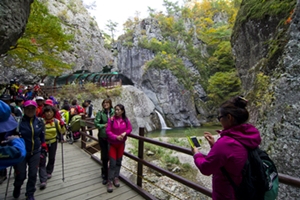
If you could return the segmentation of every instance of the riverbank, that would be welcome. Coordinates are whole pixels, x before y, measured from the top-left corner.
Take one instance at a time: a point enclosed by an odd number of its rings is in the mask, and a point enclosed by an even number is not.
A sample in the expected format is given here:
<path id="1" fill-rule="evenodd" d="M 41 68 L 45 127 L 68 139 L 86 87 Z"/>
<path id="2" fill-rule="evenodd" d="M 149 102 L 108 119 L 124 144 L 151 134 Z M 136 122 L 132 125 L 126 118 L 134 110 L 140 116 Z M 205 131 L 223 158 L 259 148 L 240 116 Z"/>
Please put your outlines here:
<path id="1" fill-rule="evenodd" d="M 143 188 L 153 195 L 160 199 L 167 199 L 171 200 L 180 199 L 195 199 L 207 200 L 212 199 L 190 188 L 185 186 L 180 183 L 169 178 L 149 168 L 144 166 L 143 169 Z M 185 176 L 189 177 L 193 177 L 194 182 L 209 189 L 212 189 L 212 177 L 202 175 L 194 163 L 194 160 L 192 156 L 177 152 L 172 151 L 170 155 L 171 157 L 178 158 L 181 164 L 165 163 L 158 159 L 154 159 L 150 161 L 153 164 L 160 167 L 165 168 L 167 167 L 169 171 L 171 171 L 176 174 L 185 173 Z M 136 172 L 137 166 L 136 162 L 124 156 L 121 173 L 128 177 L 131 181 L 136 182 Z M 136 150 L 135 142 L 133 142 L 133 139 L 129 139 L 126 143 L 126 151 L 132 153 Z M 203 141 L 201 145 L 201 152 L 207 154 L 210 149 L 209 145 L 205 140 L 203 136 L 197 138 Z M 160 137 L 158 138 L 152 138 L 163 142 L 170 143 L 174 144 L 174 137 Z M 190 146 L 186 138 L 182 137 L 183 138 L 176 138 L 176 142 L 180 144 L 180 146 L 186 147 Z M 145 156 L 148 154 L 154 157 L 155 152 L 145 152 Z M 188 170 L 183 168 L 188 167 Z M 190 166 L 192 170 L 189 169 Z"/>

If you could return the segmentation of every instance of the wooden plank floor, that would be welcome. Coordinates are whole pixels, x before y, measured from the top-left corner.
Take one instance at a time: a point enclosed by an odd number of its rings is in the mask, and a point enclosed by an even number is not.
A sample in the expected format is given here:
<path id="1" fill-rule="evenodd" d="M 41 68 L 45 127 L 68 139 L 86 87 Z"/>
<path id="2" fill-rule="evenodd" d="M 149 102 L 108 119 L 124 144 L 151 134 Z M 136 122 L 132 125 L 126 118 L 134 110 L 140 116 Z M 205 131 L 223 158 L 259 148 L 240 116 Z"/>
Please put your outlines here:
<path id="1" fill-rule="evenodd" d="M 77 144 L 71 145 L 65 142 L 64 147 L 64 171 L 65 179 L 63 183 L 62 178 L 62 170 L 61 147 L 60 143 L 57 150 L 55 168 L 51 178 L 48 181 L 46 189 L 42 190 L 39 189 L 39 178 L 37 181 L 35 196 L 35 200 L 101 200 L 109 199 L 122 200 L 130 199 L 133 200 L 140 200 L 145 199 L 122 182 L 119 188 L 114 187 L 114 191 L 111 193 L 107 193 L 106 186 L 102 185 L 101 172 L 101 166 L 91 159 L 88 154 L 79 148 Z M 12 200 L 14 199 L 12 195 L 14 178 L 12 174 L 11 176 L 7 196 L 7 200 Z M 4 200 L 7 181 L 5 181 L 0 187 L 0 199 Z M 23 184 L 20 197 L 17 199 L 24 200 L 25 198 L 25 191 L 27 180 L 27 178 Z"/>

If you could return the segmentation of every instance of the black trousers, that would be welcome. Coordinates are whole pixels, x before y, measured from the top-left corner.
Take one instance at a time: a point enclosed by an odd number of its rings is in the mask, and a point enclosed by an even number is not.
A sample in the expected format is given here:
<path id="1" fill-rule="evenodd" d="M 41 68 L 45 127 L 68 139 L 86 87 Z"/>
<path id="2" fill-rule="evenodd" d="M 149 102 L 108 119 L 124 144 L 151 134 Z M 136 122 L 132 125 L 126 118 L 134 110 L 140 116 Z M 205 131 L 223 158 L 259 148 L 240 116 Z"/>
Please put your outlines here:
<path id="1" fill-rule="evenodd" d="M 109 149 L 109 145 L 107 140 L 108 139 L 99 137 L 98 140 L 101 150 L 101 159 L 103 167 L 102 169 L 102 173 L 103 179 L 107 180 L 108 178 L 108 165 L 109 157 L 108 153 Z"/>

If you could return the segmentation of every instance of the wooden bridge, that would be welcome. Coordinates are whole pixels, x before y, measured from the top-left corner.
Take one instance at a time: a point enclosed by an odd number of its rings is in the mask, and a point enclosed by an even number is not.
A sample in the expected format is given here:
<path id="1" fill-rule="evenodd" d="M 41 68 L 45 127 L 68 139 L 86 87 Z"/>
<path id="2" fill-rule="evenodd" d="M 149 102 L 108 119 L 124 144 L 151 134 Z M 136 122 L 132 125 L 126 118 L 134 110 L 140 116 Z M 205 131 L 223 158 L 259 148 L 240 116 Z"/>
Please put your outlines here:
<path id="1" fill-rule="evenodd" d="M 113 193 L 107 193 L 107 187 L 102 184 L 101 171 L 101 167 L 98 163 L 91 159 L 89 155 L 84 151 L 75 143 L 72 145 L 65 143 L 63 144 L 64 160 L 64 182 L 62 179 L 62 163 L 61 144 L 59 144 L 57 151 L 55 167 L 52 178 L 48 180 L 46 189 L 42 190 L 39 189 L 39 178 L 37 181 L 35 196 L 36 200 L 92 200 L 106 199 L 139 200 L 145 199 L 140 195 L 122 182 L 119 188 L 114 188 Z M 12 195 L 13 191 L 13 186 L 14 178 L 13 171 L 9 181 L 7 200 L 14 200 Z M 0 186 L 0 199 L 3 200 L 5 195 L 7 180 Z M 19 200 L 25 200 L 25 194 L 27 179 L 26 179 L 23 184 Z M 76 143 L 80 145 L 80 142 Z"/>

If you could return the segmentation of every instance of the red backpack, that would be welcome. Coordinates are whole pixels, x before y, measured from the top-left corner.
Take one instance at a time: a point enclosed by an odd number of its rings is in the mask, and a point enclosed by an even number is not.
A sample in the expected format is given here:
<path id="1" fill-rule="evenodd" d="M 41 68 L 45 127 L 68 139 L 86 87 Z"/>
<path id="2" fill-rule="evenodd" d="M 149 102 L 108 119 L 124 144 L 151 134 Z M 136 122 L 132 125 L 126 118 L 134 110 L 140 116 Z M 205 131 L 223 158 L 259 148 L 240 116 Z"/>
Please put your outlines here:
<path id="1" fill-rule="evenodd" d="M 79 115 L 77 114 L 84 113 L 84 111 L 82 107 L 78 105 L 74 105 L 70 107 L 70 116 Z"/>
<path id="2" fill-rule="evenodd" d="M 76 105 L 72 106 L 70 108 L 70 116 L 73 116 L 78 114 L 78 109 Z"/>

